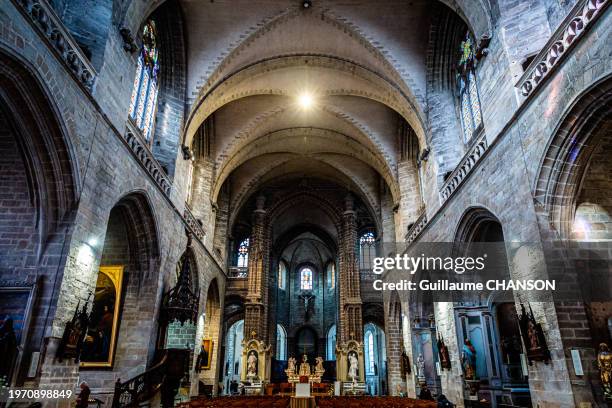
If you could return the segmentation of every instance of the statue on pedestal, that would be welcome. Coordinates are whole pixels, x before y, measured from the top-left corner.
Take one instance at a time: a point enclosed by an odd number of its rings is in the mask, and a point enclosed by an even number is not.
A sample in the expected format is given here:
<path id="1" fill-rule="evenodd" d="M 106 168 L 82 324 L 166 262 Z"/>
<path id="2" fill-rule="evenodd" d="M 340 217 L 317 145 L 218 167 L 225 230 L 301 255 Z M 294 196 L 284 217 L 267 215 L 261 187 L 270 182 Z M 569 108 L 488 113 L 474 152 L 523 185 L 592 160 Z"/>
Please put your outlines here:
<path id="1" fill-rule="evenodd" d="M 248 357 L 247 362 L 247 376 L 248 378 L 257 377 L 257 365 L 258 357 L 257 357 L 255 352 L 251 351 Z"/>
<path id="2" fill-rule="evenodd" d="M 302 358 L 302 363 L 300 364 L 299 371 L 299 375 L 302 376 L 310 376 L 311 374 L 311 369 L 310 365 L 307 361 L 307 356 L 304 354 Z"/>
<path id="3" fill-rule="evenodd" d="M 315 365 L 315 373 L 318 378 L 322 377 L 325 371 L 323 364 L 324 359 L 320 356 L 315 359 L 316 364 Z"/>
<path id="4" fill-rule="evenodd" d="M 601 343 L 599 346 L 599 351 L 597 359 L 598 365 L 600 372 L 600 376 L 604 393 L 604 398 L 609 401 L 612 401 L 612 354 L 609 349 L 606 343 Z"/>
<path id="5" fill-rule="evenodd" d="M 357 378 L 358 366 L 358 359 L 355 353 L 350 353 L 348 356 L 349 368 L 348 373 L 348 377 L 352 379 L 354 383 L 355 382 Z"/>
<path id="6" fill-rule="evenodd" d="M 294 357 L 290 357 L 288 360 L 288 364 L 287 373 L 290 373 L 295 374 L 296 366 L 296 360 Z"/>
<path id="7" fill-rule="evenodd" d="M 426 383 L 425 370 L 425 362 L 423 354 L 419 354 L 416 364 L 417 364 L 417 379 L 420 385 L 421 384 Z"/>
<path id="8" fill-rule="evenodd" d="M 461 359 L 464 376 L 466 380 L 476 380 L 476 353 L 475 349 L 471 343 L 469 339 L 465 339 L 462 351 L 462 355 Z"/>

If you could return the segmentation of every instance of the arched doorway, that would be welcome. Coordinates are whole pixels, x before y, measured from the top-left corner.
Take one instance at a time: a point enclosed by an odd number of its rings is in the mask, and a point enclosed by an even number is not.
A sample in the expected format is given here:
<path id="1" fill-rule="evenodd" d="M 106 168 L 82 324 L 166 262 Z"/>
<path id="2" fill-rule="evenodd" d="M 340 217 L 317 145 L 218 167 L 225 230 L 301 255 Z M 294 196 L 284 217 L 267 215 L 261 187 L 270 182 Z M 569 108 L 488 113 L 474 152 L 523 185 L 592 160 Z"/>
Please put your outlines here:
<path id="1" fill-rule="evenodd" d="M 521 356 L 523 352 L 515 302 L 504 301 L 500 302 L 495 301 L 497 293 L 489 293 L 487 297 L 479 293 L 474 293 L 455 305 L 454 309 L 460 355 L 468 348 L 476 355 L 475 378 L 480 384 L 479 398 L 489 401 L 507 400 L 522 406 L 531 406 L 528 378 L 522 365 Z M 504 240 L 503 228 L 499 220 L 489 211 L 483 208 L 472 208 L 466 212 L 457 231 L 455 241 L 459 248 L 459 252 L 472 253 L 489 253 L 487 268 L 495 272 L 496 279 L 509 279 L 510 275 Z M 466 387 L 465 396 L 469 392 Z"/>
<path id="2" fill-rule="evenodd" d="M 155 310 L 148 306 L 157 302 L 157 281 L 149 277 L 156 275 L 159 265 L 159 252 L 155 219 L 147 196 L 140 192 L 134 192 L 123 197 L 110 211 L 102 252 L 95 290 L 93 294 L 92 317 L 84 343 L 81 358 L 81 375 L 92 388 L 113 389 L 115 380 L 107 376 L 99 374 L 110 369 L 117 374 L 117 378 L 130 378 L 131 373 L 145 371 L 148 366 L 153 363 L 157 329 Z M 142 335 L 133 336 L 136 332 Z"/>
<path id="3" fill-rule="evenodd" d="M 62 266 L 66 259 L 68 246 L 63 245 L 72 235 L 77 196 L 80 183 L 78 165 L 73 153 L 70 136 L 63 126 L 61 117 L 43 81 L 28 64 L 3 49 L 0 53 L 0 188 L 3 199 L 3 216 L 0 223 L 0 279 L 4 285 L 24 287 L 24 292 L 5 291 L 0 297 L 1 325 L 7 324 L 6 329 L 12 324 L 16 339 L 16 346 L 10 355 L 4 355 L 0 370 L 0 377 L 5 377 L 9 385 L 20 385 L 25 380 L 31 352 L 42 348 L 45 343 L 45 331 L 52 325 L 59 296 L 55 289 L 60 286 Z M 34 293 L 54 294 L 45 297 L 45 301 L 37 303 L 35 311 L 27 304 L 33 304 Z M 84 287 L 75 295 L 84 303 L 88 294 Z M 70 293 L 72 300 L 76 293 Z"/>
<path id="4" fill-rule="evenodd" d="M 219 290 L 217 280 L 213 279 L 210 283 L 207 291 L 204 316 L 204 321 L 201 340 L 199 346 L 196 351 L 200 355 L 198 359 L 200 363 L 199 372 L 199 379 L 205 388 L 197 392 L 209 395 L 217 395 L 218 391 L 217 380 L 219 348 L 221 312 Z"/>

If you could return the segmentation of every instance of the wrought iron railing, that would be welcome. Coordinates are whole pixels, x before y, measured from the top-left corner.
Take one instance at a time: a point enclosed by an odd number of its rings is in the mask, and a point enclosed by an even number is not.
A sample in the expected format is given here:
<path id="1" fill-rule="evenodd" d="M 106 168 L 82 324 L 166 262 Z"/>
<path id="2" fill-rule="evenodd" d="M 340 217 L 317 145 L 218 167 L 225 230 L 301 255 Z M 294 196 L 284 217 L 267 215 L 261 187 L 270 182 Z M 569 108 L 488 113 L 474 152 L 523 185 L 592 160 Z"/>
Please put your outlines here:
<path id="1" fill-rule="evenodd" d="M 243 278 L 247 278 L 248 276 L 248 269 L 247 267 L 243 267 L 231 266 L 230 268 L 229 266 L 228 276 L 229 278 L 238 279 Z"/>
<path id="2" fill-rule="evenodd" d="M 166 352 L 163 357 L 158 363 L 148 370 L 125 382 L 121 382 L 119 378 L 115 385 L 115 391 L 113 399 L 112 408 L 125 408 L 138 406 L 139 404 L 152 398 L 162 387 L 166 378 L 166 374 L 168 358 L 168 353 Z"/>

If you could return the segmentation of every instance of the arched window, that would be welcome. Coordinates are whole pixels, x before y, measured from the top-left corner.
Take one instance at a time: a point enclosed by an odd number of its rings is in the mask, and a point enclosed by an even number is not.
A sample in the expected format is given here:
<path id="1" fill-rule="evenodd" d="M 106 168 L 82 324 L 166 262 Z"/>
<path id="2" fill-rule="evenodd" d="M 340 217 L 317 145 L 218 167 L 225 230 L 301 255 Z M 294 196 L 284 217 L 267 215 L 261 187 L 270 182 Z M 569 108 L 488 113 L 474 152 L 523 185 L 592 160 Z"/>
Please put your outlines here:
<path id="1" fill-rule="evenodd" d="M 360 271 L 372 271 L 372 266 L 373 260 L 376 254 L 375 241 L 376 243 L 374 232 L 365 232 L 361 237 L 359 242 L 360 258 Z"/>
<path id="2" fill-rule="evenodd" d="M 480 129 L 482 125 L 482 120 L 481 109 L 475 74 L 475 67 L 476 61 L 474 47 L 474 41 L 468 31 L 460 47 L 460 56 L 458 69 L 457 80 L 461 113 L 461 118 L 463 126 L 465 142 L 468 142 Z"/>
<path id="3" fill-rule="evenodd" d="M 330 262 L 327 266 L 327 278 L 328 288 L 332 291 L 335 287 L 335 282 L 336 278 L 335 273 L 335 264 L 334 262 Z"/>
<path id="4" fill-rule="evenodd" d="M 300 289 L 303 290 L 312 290 L 313 288 L 313 273 L 311 269 L 307 267 L 305 267 L 301 269 L 300 274 Z"/>
<path id="5" fill-rule="evenodd" d="M 327 344 L 326 342 L 327 349 L 327 354 L 326 358 L 328 361 L 332 361 L 336 360 L 336 356 L 335 352 L 336 346 L 336 324 L 332 325 L 328 331 L 327 336 Z"/>
<path id="6" fill-rule="evenodd" d="M 367 374 L 374 374 L 375 370 L 375 366 L 374 343 L 374 336 L 372 331 L 367 331 L 365 336 L 366 364 L 366 368 Z"/>
<path id="7" fill-rule="evenodd" d="M 237 266 L 240 267 L 244 268 L 248 267 L 249 242 L 249 238 L 245 238 L 240 244 L 238 248 L 237 259 Z"/>
<path id="8" fill-rule="evenodd" d="M 286 284 L 286 266 L 284 262 L 280 260 L 278 267 L 278 279 L 277 277 L 278 283 L 278 288 L 282 290 L 285 290 Z"/>
<path id="9" fill-rule="evenodd" d="M 242 344 L 244 328 L 244 320 L 239 320 L 230 327 L 226 335 L 226 347 L 224 381 L 226 394 L 229 394 L 231 380 L 240 380 L 241 364 Z"/>
<path id="10" fill-rule="evenodd" d="M 143 137 L 150 142 L 152 137 L 152 130 L 154 126 L 154 117 L 157 104 L 159 73 L 159 54 L 157 46 L 156 30 L 154 20 L 149 20 L 144 26 L 142 34 L 142 46 L 138 59 L 138 63 L 129 110 L 129 117 L 142 132 Z"/>
<path id="11" fill-rule="evenodd" d="M 283 361 L 287 359 L 286 351 L 287 349 L 287 337 L 285 329 L 279 324 L 277 324 L 277 328 L 276 351 L 276 359 Z"/>

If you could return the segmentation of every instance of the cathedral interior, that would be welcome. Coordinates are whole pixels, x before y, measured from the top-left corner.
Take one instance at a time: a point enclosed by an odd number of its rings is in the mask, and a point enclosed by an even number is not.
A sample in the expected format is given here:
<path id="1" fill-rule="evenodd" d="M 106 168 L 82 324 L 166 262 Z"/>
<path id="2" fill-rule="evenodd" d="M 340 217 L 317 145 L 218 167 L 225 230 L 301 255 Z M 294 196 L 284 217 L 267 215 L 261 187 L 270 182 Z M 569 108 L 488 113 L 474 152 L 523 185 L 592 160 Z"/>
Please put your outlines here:
<path id="1" fill-rule="evenodd" d="M 458 407 L 604 407 L 612 403 L 612 190 L 612 13 L 607 0 L 4 0 L 0 4 L 0 355 L 0 406 L 29 406 L 14 396 L 20 390 L 39 390 L 27 398 L 53 407 L 76 405 L 115 407 L 435 407 L 443 396 Z M 372 273 L 376 258 L 418 253 L 427 244 L 444 246 L 454 256 L 488 245 L 497 248 L 495 276 L 519 280 L 544 273 L 568 291 L 512 292 L 506 297 L 471 290 L 447 299 L 426 291 L 380 289 L 381 283 L 405 277 L 398 270 Z"/>

